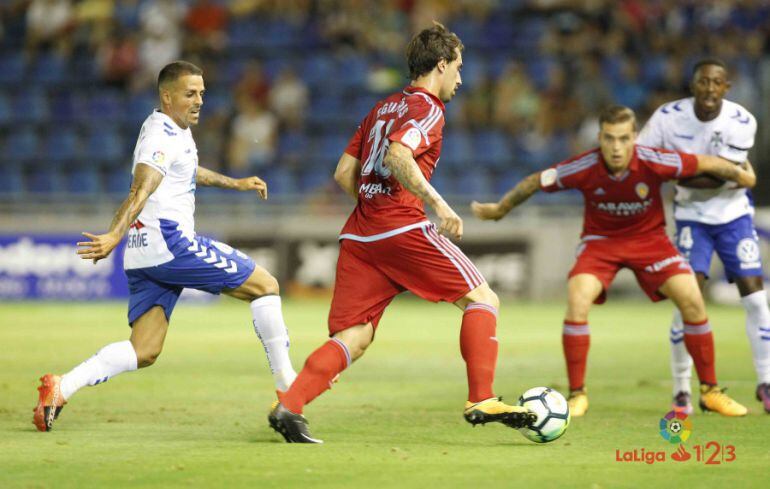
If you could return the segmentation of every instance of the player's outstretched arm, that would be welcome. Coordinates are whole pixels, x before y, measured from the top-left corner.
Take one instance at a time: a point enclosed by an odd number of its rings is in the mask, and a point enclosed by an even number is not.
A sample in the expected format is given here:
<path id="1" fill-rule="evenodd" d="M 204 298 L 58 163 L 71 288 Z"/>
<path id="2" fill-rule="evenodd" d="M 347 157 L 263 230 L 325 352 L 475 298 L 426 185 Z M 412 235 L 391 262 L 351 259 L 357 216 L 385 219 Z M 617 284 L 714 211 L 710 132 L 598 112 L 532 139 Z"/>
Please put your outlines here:
<path id="1" fill-rule="evenodd" d="M 511 210 L 527 200 L 540 189 L 540 171 L 528 176 L 522 180 L 513 188 L 509 191 L 496 203 L 480 203 L 474 200 L 471 204 L 471 210 L 476 217 L 482 220 L 499 220 L 505 216 Z"/>
<path id="2" fill-rule="evenodd" d="M 424 177 L 415 160 L 411 151 L 403 145 L 395 141 L 390 144 L 383 162 L 385 166 L 391 170 L 392 174 L 401 184 L 407 190 L 432 207 L 440 219 L 439 232 L 460 239 L 463 233 L 463 224 L 461 219 Z"/>
<path id="3" fill-rule="evenodd" d="M 360 160 L 346 153 L 343 153 L 339 160 L 334 174 L 334 178 L 338 185 L 349 195 L 356 201 L 358 197 L 358 190 L 357 188 L 358 178 L 361 169 Z"/>
<path id="4" fill-rule="evenodd" d="M 745 167 L 719 157 L 708 155 L 696 155 L 698 162 L 697 173 L 708 173 L 721 179 L 736 182 L 739 186 L 747 188 L 753 188 L 756 183 L 756 177 L 750 164 Z"/>
<path id="5" fill-rule="evenodd" d="M 131 224 L 141 212 L 149 196 L 157 189 L 163 178 L 163 174 L 146 164 L 137 164 L 134 172 L 133 181 L 128 195 L 114 216 L 108 232 L 101 235 L 96 235 L 86 232 L 81 233 L 91 241 L 77 242 L 77 253 L 83 259 L 91 259 L 95 263 L 108 256 L 117 245 L 125 234 Z"/>
<path id="6" fill-rule="evenodd" d="M 208 186 L 241 191 L 248 191 L 255 190 L 262 200 L 266 200 L 268 196 L 267 185 L 264 181 L 257 177 L 253 176 L 238 179 L 232 178 L 200 166 L 199 165 L 196 175 L 196 184 L 203 186 Z"/>

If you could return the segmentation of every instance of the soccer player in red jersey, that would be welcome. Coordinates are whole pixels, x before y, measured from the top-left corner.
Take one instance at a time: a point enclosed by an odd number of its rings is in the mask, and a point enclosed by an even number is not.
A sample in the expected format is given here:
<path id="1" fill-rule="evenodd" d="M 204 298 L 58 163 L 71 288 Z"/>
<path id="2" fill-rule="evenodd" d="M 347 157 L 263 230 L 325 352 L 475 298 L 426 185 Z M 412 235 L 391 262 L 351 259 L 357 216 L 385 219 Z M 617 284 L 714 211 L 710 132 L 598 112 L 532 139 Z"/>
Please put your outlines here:
<path id="1" fill-rule="evenodd" d="M 506 405 L 494 395 L 492 387 L 498 349 L 496 334 L 498 299 L 474 265 L 443 233 L 460 239 L 463 231 L 462 221 L 429 182 L 440 156 L 445 103 L 451 99 L 461 84 L 462 44 L 457 36 L 438 23 L 416 35 L 407 47 L 407 59 L 412 82 L 409 86 L 377 103 L 360 125 L 338 163 L 334 178 L 344 190 L 358 201 L 340 235 L 341 241 L 334 292 L 328 322 L 330 339 L 308 357 L 303 369 L 287 392 L 281 393 L 269 416 L 270 425 L 289 442 L 320 443 L 309 434 L 306 420 L 302 415 L 303 407 L 329 388 L 336 376 L 362 355 L 373 340 L 375 331 L 385 309 L 395 296 L 407 290 L 427 300 L 453 303 L 464 311 L 460 333 L 461 354 L 466 362 L 469 392 L 464 414 L 466 421 L 475 424 L 496 421 L 517 429 L 534 421 L 535 415 L 523 407 Z M 440 221 L 438 229 L 425 217 L 424 202 L 433 207 Z"/>
<path id="2" fill-rule="evenodd" d="M 622 267 L 631 268 L 645 293 L 653 302 L 670 298 L 681 312 L 685 325 L 685 344 L 694 361 L 701 384 L 701 407 L 728 416 L 746 415 L 746 408 L 730 398 L 718 387 L 715 371 L 713 338 L 705 310 L 704 302 L 691 268 L 665 235 L 665 219 L 660 188 L 666 180 L 690 177 L 703 172 L 752 188 L 756 180 L 750 165 L 744 168 L 714 156 L 688 154 L 636 145 L 636 123 L 633 111 L 623 106 L 612 106 L 603 111 L 600 117 L 599 147 L 529 176 L 522 180 L 497 203 L 472 203 L 473 214 L 484 220 L 498 220 L 538 191 L 553 192 L 566 189 L 579 189 L 584 197 L 584 224 L 576 262 L 569 274 L 568 287 L 568 302 L 562 337 L 570 386 L 569 406 L 572 416 L 581 416 L 587 411 L 588 403 L 584 382 L 589 341 L 588 314 L 592 303 L 602 304 L 614 277 Z"/>

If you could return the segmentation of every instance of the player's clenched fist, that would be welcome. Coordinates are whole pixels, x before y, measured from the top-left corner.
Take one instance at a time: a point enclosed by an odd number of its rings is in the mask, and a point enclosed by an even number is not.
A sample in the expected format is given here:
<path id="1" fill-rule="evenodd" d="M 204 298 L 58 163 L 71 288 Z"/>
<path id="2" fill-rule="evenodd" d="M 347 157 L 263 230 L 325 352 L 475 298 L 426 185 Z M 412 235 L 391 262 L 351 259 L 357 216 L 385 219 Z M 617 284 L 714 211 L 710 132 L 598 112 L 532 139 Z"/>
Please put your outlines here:
<path id="1" fill-rule="evenodd" d="M 483 220 L 498 220 L 505 216 L 507 212 L 502 207 L 499 203 L 480 203 L 474 200 L 471 204 L 471 210 L 476 217 Z"/>
<path id="2" fill-rule="evenodd" d="M 83 259 L 92 259 L 94 264 L 100 260 L 107 257 L 117 245 L 120 241 L 120 237 L 116 237 L 113 233 L 108 233 L 100 235 L 95 235 L 84 231 L 82 234 L 91 240 L 77 243 L 78 248 L 77 253 Z"/>
<path id="3" fill-rule="evenodd" d="M 435 210 L 440 220 L 440 225 L 438 231 L 440 234 L 447 235 L 456 239 L 462 239 L 463 227 L 462 219 L 447 205 L 445 204 L 440 206 Z"/>
<path id="4" fill-rule="evenodd" d="M 264 200 L 266 200 L 268 195 L 267 190 L 267 184 L 261 178 L 254 176 L 243 178 L 237 180 L 238 185 L 237 188 L 239 191 L 243 191 L 256 190 L 260 197 Z"/>

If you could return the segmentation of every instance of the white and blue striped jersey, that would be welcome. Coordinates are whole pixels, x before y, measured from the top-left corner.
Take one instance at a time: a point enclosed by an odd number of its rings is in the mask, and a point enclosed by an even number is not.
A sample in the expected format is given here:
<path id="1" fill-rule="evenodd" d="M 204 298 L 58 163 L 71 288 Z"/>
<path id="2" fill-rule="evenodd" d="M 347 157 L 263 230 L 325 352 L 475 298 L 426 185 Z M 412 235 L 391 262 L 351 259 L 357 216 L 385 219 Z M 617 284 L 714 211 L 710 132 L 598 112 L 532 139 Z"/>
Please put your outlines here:
<path id="1" fill-rule="evenodd" d="M 741 105 L 724 99 L 719 116 L 710 121 L 699 121 L 694 110 L 694 99 L 690 97 L 665 104 L 658 108 L 639 134 L 637 144 L 688 153 L 714 155 L 739 163 L 745 162 L 753 145 L 756 131 L 756 121 L 753 115 Z M 737 187 L 730 181 L 715 189 L 696 189 L 677 186 L 674 215 L 677 220 L 694 221 L 712 225 L 730 222 L 744 215 L 753 214 L 753 206 L 746 189 Z"/>
<path id="2" fill-rule="evenodd" d="M 164 177 L 157 189 L 148 199 L 143 209 L 129 230 L 124 260 L 124 269 L 144 268 L 162 264 L 172 260 L 174 256 L 170 250 L 171 243 L 167 243 L 161 230 L 161 219 L 165 226 L 172 225 L 181 232 L 181 236 L 190 240 L 195 236 L 194 221 L 196 177 L 198 162 L 197 150 L 190 128 L 182 129 L 167 115 L 155 109 L 145 121 L 141 129 L 134 152 L 132 174 L 138 164 L 145 164 L 162 173 Z"/>

